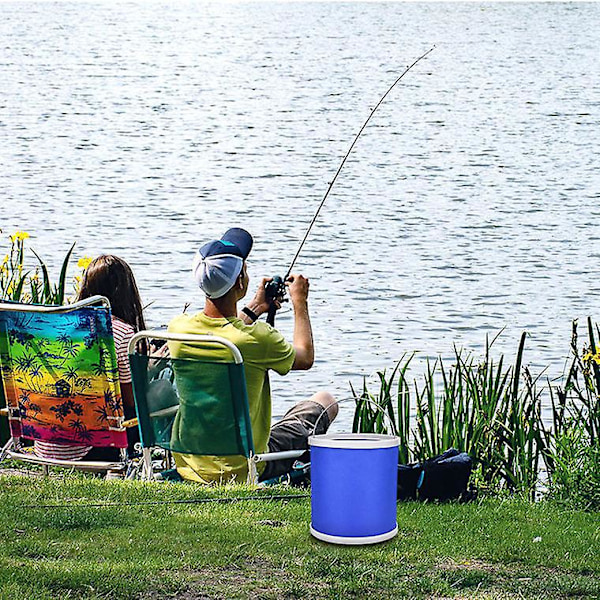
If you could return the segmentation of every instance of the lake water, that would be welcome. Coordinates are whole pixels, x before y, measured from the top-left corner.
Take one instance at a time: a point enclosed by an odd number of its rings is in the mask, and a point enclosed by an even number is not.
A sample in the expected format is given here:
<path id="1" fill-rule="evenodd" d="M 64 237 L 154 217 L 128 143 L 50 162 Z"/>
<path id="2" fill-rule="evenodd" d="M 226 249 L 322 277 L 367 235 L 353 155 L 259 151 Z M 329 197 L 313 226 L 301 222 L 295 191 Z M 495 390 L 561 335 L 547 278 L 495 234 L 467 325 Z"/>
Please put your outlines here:
<path id="1" fill-rule="evenodd" d="M 600 213 L 600 4 L 422 3 L 35 3 L 0 3 L 0 226 L 6 235 L 19 228 L 31 233 L 31 244 L 56 272 L 72 240 L 77 240 L 76 258 L 114 252 L 134 267 L 152 326 L 165 324 L 189 302 L 198 309 L 202 301 L 189 272 L 198 245 L 232 226 L 244 226 L 256 236 L 249 271 L 255 283 L 263 275 L 284 274 L 333 174 L 370 110 L 405 67 L 435 44 L 435 50 L 407 74 L 376 113 L 345 166 L 294 269 L 311 277 L 310 299 L 318 361 L 312 371 L 273 378 L 275 414 L 317 389 L 329 389 L 342 398 L 367 375 L 390 366 L 406 352 L 420 351 L 412 372 L 418 374 L 426 356 L 451 355 L 453 343 L 481 354 L 486 338 L 505 328 L 495 348 L 514 358 L 521 331 L 529 331 L 525 360 L 537 372 L 547 366 L 550 378 L 560 376 L 568 353 L 572 319 L 598 315 L 600 239 L 597 221 Z M 288 311 L 276 324 L 291 337 L 292 317 Z M 349 427 L 351 406 L 342 409 L 341 428 Z"/>

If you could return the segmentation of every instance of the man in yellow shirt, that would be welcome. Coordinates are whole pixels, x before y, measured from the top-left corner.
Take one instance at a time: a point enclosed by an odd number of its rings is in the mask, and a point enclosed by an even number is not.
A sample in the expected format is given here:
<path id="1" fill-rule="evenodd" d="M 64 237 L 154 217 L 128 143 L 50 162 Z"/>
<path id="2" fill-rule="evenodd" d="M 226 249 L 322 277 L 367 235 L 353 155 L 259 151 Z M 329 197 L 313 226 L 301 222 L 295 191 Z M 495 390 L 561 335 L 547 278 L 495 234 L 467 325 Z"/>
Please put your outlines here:
<path id="1" fill-rule="evenodd" d="M 247 231 L 235 227 L 227 231 L 220 240 L 213 240 L 202 246 L 195 257 L 192 269 L 196 280 L 206 297 L 204 310 L 194 315 L 185 314 L 173 319 L 169 325 L 169 332 L 219 335 L 233 342 L 241 352 L 244 362 L 250 415 L 255 451 L 259 453 L 309 448 L 307 442 L 318 420 L 317 433 L 324 433 L 337 414 L 337 405 L 330 393 L 320 392 L 294 406 L 282 419 L 271 427 L 271 397 L 268 371 L 273 370 L 283 376 L 291 370 L 306 370 L 312 367 L 314 360 L 314 347 L 308 308 L 309 280 L 301 275 L 291 275 L 286 282 L 294 313 L 294 332 L 291 344 L 275 329 L 257 318 L 270 309 L 264 288 L 268 278 L 262 280 L 252 301 L 238 313 L 237 304 L 246 294 L 249 281 L 246 262 L 254 241 Z M 247 478 L 247 462 L 243 456 L 212 457 L 187 454 L 175 454 L 176 469 L 183 478 L 203 482 L 235 480 L 242 483 Z M 205 357 L 210 351 L 184 342 L 170 342 L 169 346 L 172 358 Z M 293 460 L 260 463 L 264 469 L 260 475 L 261 481 L 272 478 L 290 471 Z"/>

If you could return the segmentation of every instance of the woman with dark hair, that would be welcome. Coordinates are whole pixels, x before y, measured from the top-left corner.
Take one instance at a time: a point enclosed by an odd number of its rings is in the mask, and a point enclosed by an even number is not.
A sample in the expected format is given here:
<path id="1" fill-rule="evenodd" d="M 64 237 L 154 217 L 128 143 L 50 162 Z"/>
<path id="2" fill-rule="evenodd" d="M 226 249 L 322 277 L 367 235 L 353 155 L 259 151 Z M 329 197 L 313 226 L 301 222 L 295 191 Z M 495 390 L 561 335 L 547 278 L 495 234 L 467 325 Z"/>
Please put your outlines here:
<path id="1" fill-rule="evenodd" d="M 111 307 L 113 332 L 125 418 L 129 419 L 136 417 L 131 374 L 128 358 L 128 343 L 135 332 L 145 329 L 142 304 L 139 292 L 132 270 L 125 261 L 113 255 L 102 255 L 90 262 L 84 274 L 77 300 L 82 300 L 95 295 L 105 296 L 109 300 Z M 79 460 L 84 457 L 107 460 L 113 459 L 106 454 L 119 454 L 108 449 L 94 449 L 92 455 L 90 446 L 71 444 L 59 444 L 39 441 L 35 440 L 33 449 L 37 455 L 46 458 Z M 138 428 L 129 428 L 127 432 L 130 452 L 139 438 Z M 147 353 L 147 347 L 144 340 L 140 352 Z"/>
<path id="2" fill-rule="evenodd" d="M 102 295 L 108 298 L 111 305 L 112 315 L 121 321 L 128 324 L 137 331 L 145 328 L 143 313 L 143 308 L 138 288 L 132 271 L 128 264 L 120 258 L 113 255 L 101 255 L 90 262 L 85 271 L 77 300 L 82 300 L 95 295 Z"/>
<path id="3" fill-rule="evenodd" d="M 101 255 L 92 261 L 85 271 L 77 300 L 82 300 L 95 295 L 105 296 L 109 300 L 111 308 L 113 332 L 119 372 L 119 378 L 126 419 L 135 418 L 135 407 L 133 395 L 131 374 L 128 358 L 128 344 L 134 333 L 146 329 L 143 313 L 143 307 L 138 288 L 131 268 L 125 261 L 114 255 Z M 147 348 L 143 340 L 141 353 L 147 353 Z"/>

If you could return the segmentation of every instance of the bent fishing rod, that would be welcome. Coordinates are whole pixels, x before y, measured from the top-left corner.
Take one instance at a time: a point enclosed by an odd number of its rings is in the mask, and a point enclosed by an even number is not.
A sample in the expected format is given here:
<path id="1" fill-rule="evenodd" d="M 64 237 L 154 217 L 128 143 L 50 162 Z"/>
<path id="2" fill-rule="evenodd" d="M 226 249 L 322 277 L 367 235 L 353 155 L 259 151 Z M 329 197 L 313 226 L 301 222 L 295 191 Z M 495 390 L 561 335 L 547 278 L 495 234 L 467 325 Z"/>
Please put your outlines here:
<path id="1" fill-rule="evenodd" d="M 270 305 L 267 317 L 267 321 L 270 325 L 274 325 L 275 315 L 277 308 L 277 302 L 281 302 L 284 298 L 286 293 L 286 287 L 285 283 L 288 279 L 296 262 L 325 202 L 355 145 L 374 114 L 392 90 L 414 66 L 427 56 L 435 49 L 435 45 L 404 69 L 406 70 L 399 76 L 380 99 L 376 106 L 372 110 L 355 137 L 349 149 L 343 158 L 322 199 L 310 223 L 295 255 L 284 277 L 275 276 L 266 286 L 266 292 Z"/>

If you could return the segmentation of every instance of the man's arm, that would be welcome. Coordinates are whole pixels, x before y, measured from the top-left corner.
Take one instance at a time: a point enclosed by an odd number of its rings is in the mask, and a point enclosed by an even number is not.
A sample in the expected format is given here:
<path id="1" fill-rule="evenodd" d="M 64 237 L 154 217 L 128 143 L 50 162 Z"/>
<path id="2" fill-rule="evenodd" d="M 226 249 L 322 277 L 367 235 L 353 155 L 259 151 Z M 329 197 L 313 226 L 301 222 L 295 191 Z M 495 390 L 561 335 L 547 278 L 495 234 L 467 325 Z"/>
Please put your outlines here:
<path id="1" fill-rule="evenodd" d="M 314 348 L 311 324 L 308 309 L 308 297 L 309 283 L 308 279 L 301 275 L 291 275 L 286 283 L 294 311 L 294 328 L 293 345 L 296 355 L 291 370 L 308 370 L 314 365 Z M 269 302 L 266 297 L 265 286 L 273 278 L 263 278 L 254 297 L 246 306 L 258 317 L 269 311 Z M 255 320 L 241 309 L 238 317 L 247 324 L 252 324 Z"/>
<path id="2" fill-rule="evenodd" d="M 308 308 L 308 300 L 309 283 L 308 279 L 301 275 L 291 275 L 286 282 L 294 311 L 294 331 L 293 346 L 296 352 L 296 356 L 291 370 L 308 370 L 313 366 L 314 360 L 314 346 L 311 326 Z"/>

